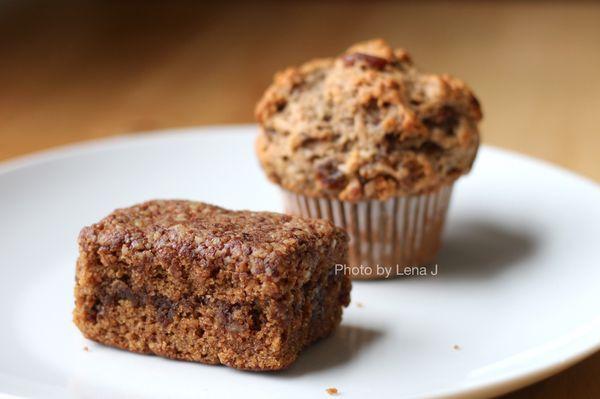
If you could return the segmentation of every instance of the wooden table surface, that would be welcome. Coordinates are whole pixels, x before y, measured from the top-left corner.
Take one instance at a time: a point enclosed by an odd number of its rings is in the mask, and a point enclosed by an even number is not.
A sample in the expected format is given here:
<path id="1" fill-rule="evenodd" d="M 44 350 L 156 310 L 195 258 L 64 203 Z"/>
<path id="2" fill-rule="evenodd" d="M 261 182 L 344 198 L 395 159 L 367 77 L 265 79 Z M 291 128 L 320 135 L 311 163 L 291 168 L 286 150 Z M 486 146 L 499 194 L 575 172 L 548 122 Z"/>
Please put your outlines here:
<path id="1" fill-rule="evenodd" d="M 208 7 L 191 3 L 130 2 L 127 6 L 116 1 L 68 3 L 1 2 L 0 13 L 0 160 L 63 144 L 107 136 L 179 126 L 252 122 L 253 105 L 276 70 L 312 57 L 336 54 L 353 42 L 379 36 L 408 49 L 424 70 L 453 73 L 467 81 L 479 96 L 484 107 L 483 142 L 539 157 L 600 181 L 600 3 L 585 2 L 470 2 L 401 4 L 390 2 L 317 2 L 261 3 L 251 6 L 244 2 Z M 600 398 L 600 353 L 553 377 L 507 396 L 511 398 Z"/>

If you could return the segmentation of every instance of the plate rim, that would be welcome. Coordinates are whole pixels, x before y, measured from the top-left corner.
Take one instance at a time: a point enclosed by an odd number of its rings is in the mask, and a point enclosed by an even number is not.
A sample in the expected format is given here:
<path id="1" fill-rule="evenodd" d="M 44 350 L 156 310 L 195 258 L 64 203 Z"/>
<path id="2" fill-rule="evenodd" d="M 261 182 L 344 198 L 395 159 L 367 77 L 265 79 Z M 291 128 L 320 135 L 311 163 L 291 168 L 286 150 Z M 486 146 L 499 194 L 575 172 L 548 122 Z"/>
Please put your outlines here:
<path id="1" fill-rule="evenodd" d="M 45 162 L 63 159 L 84 152 L 90 152 L 134 144 L 149 140 L 160 140 L 168 137 L 173 138 L 200 135 L 209 135 L 221 130 L 220 134 L 247 134 L 242 132 L 251 130 L 257 133 L 258 125 L 251 123 L 241 123 L 239 124 L 213 124 L 193 126 L 183 126 L 136 132 L 131 132 L 96 138 L 80 140 L 29 152 L 0 160 L 0 174 L 4 174 L 18 169 L 32 166 Z M 556 163 L 511 149 L 505 148 L 490 144 L 482 143 L 479 149 L 490 151 L 509 156 L 513 156 L 527 162 L 536 163 L 560 173 L 565 174 L 580 181 L 588 184 L 600 190 L 600 182 L 596 182 L 593 178 L 576 172 Z M 479 159 L 477 155 L 475 162 Z"/>

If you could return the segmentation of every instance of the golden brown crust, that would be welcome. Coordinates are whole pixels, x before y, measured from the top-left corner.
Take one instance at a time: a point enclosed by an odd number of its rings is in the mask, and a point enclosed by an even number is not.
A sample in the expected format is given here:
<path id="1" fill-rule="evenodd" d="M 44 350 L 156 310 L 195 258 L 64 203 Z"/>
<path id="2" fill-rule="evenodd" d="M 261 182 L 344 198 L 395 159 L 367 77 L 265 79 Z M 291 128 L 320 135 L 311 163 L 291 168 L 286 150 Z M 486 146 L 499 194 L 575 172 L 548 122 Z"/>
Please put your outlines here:
<path id="1" fill-rule="evenodd" d="M 218 207 L 190 201 L 151 201 L 129 208 L 117 210 L 100 222 L 82 230 L 79 241 L 80 255 L 77 264 L 74 321 L 86 337 L 105 344 L 141 353 L 152 353 L 167 357 L 254 370 L 273 370 L 286 367 L 295 360 L 302 348 L 314 341 L 331 333 L 341 320 L 342 307 L 348 305 L 350 285 L 348 278 L 334 273 L 334 264 L 347 262 L 347 234 L 325 221 L 309 220 L 266 212 L 230 211 Z"/>
<path id="2" fill-rule="evenodd" d="M 255 147 L 267 177 L 287 190 L 310 196 L 336 198 L 349 201 L 372 199 L 384 200 L 390 197 L 428 192 L 450 183 L 470 170 L 479 144 L 478 124 L 482 117 L 479 103 L 471 91 L 462 81 L 447 75 L 423 74 L 416 69 L 407 53 L 400 49 L 394 50 L 382 40 L 374 40 L 354 45 L 338 58 L 315 60 L 279 73 L 256 106 L 256 117 L 262 128 Z"/>

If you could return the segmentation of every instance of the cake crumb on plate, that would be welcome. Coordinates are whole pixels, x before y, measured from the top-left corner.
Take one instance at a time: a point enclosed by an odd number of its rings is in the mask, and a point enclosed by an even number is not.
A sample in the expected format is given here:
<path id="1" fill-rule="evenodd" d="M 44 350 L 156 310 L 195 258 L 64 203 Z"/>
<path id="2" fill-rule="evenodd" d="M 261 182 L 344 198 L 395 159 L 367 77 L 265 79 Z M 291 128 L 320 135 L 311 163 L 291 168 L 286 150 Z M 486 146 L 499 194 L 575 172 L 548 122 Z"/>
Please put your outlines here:
<path id="1" fill-rule="evenodd" d="M 326 391 L 328 394 L 333 396 L 335 395 L 339 395 L 339 392 L 337 388 L 331 387 L 332 388 L 327 388 Z"/>

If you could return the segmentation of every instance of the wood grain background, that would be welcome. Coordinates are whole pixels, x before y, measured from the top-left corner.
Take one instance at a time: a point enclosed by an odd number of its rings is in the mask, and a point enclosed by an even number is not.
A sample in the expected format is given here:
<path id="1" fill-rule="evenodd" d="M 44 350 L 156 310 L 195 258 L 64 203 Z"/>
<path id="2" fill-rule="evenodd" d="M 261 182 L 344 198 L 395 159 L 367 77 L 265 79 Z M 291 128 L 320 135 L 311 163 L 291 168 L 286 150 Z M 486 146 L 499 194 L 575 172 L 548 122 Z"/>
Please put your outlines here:
<path id="1" fill-rule="evenodd" d="M 243 2 L 206 6 L 191 2 L 168 3 L 132 1 L 125 4 L 115 1 L 61 2 L 4 1 L 0 5 L 0 160 L 58 145 L 100 137 L 179 126 L 252 122 L 253 105 L 269 82 L 274 71 L 309 58 L 336 54 L 355 41 L 379 37 L 410 50 L 417 63 L 425 70 L 452 73 L 468 81 L 480 98 L 484 108 L 483 142 L 547 159 L 600 182 L 600 78 L 600 3 L 585 2 L 428 2 L 410 3 L 382 2 Z M 600 398 L 600 353 L 593 357 L 552 378 L 512 394 L 509 398 Z"/>

